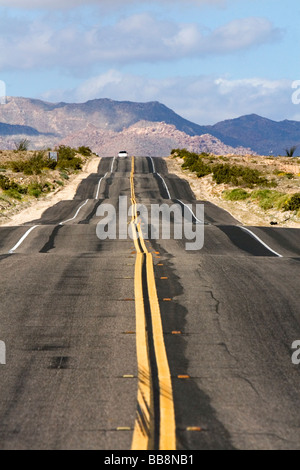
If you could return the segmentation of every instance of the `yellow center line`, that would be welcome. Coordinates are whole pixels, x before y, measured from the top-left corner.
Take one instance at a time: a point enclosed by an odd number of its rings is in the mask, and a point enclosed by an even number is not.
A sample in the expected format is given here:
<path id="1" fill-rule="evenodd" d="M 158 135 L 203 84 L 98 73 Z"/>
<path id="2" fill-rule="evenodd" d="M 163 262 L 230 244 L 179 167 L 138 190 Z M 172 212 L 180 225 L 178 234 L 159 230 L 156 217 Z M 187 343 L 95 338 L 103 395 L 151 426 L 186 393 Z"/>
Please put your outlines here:
<path id="1" fill-rule="evenodd" d="M 136 334 L 138 369 L 138 382 L 137 413 L 132 444 L 132 450 L 153 450 L 154 440 L 154 419 L 153 382 L 150 362 L 148 333 L 143 292 L 143 263 L 146 262 L 146 274 L 152 326 L 154 350 L 157 365 L 159 389 L 159 414 L 160 418 L 159 429 L 159 450 L 176 450 L 176 430 L 174 404 L 171 377 L 164 340 L 161 316 L 155 280 L 152 254 L 147 250 L 138 218 L 137 209 L 137 204 L 134 187 L 134 158 L 132 158 L 132 166 L 130 179 L 131 187 L 131 199 L 133 207 L 132 220 L 132 228 L 134 235 L 138 230 L 138 236 L 134 241 L 137 252 L 135 270 L 135 296 L 136 318 Z"/>
<path id="2" fill-rule="evenodd" d="M 137 415 L 134 430 L 132 445 L 132 450 L 151 450 L 154 442 L 154 436 L 152 431 L 154 427 L 154 423 L 152 383 L 151 369 L 150 365 L 148 340 L 144 307 L 142 277 L 143 253 L 138 253 L 136 258 L 135 275 L 135 297 L 136 319 L 136 341 L 137 351 L 138 373 Z"/>

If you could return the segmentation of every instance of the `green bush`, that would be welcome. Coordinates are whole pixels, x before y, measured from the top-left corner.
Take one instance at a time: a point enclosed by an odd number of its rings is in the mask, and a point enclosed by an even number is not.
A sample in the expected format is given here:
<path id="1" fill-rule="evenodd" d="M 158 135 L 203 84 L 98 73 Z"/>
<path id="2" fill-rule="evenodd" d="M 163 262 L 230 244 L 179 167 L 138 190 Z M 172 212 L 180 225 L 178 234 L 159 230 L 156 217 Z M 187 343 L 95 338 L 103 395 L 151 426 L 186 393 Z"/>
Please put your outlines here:
<path id="1" fill-rule="evenodd" d="M 43 187 L 41 184 L 37 183 L 32 183 L 28 185 L 28 195 L 31 196 L 38 198 L 42 193 L 43 191 Z"/>
<path id="2" fill-rule="evenodd" d="M 184 162 L 182 166 L 183 169 L 188 169 L 191 171 L 196 173 L 199 178 L 203 177 L 211 173 L 212 171 L 210 163 L 204 162 L 204 158 L 210 158 L 208 154 L 204 153 L 203 153 L 199 155 L 198 154 L 189 152 L 184 149 L 180 154 L 181 157 L 184 158 Z"/>
<path id="3" fill-rule="evenodd" d="M 43 192 L 49 192 L 51 189 L 51 184 L 47 182 L 43 185 L 37 182 L 32 183 L 27 186 L 22 186 L 14 181 L 10 181 L 9 178 L 0 175 L 0 187 L 4 192 L 8 196 L 15 199 L 21 200 L 23 195 L 27 195 L 38 198 Z"/>
<path id="4" fill-rule="evenodd" d="M 8 190 L 10 187 L 10 182 L 9 178 L 3 175 L 0 175 L 0 188 L 3 190 Z"/>
<path id="5" fill-rule="evenodd" d="M 26 160 L 18 160 L 10 162 L 10 166 L 13 171 L 19 173 L 17 172 L 22 172 L 26 175 L 37 175 L 41 174 L 42 170 L 46 168 L 47 169 L 55 169 L 56 165 L 56 162 L 46 157 L 44 152 L 40 151 L 35 153 L 30 159 Z"/>
<path id="6" fill-rule="evenodd" d="M 295 194 L 289 198 L 289 199 L 284 205 L 284 210 L 289 211 L 296 211 L 300 210 L 300 193 L 297 193 Z"/>
<path id="7" fill-rule="evenodd" d="M 62 179 L 69 180 L 69 175 L 67 173 L 63 172 L 61 172 L 60 175 Z"/>
<path id="8" fill-rule="evenodd" d="M 82 168 L 82 163 L 83 163 L 81 158 L 75 156 L 76 154 L 76 150 L 66 146 L 61 145 L 59 148 L 58 153 L 58 159 L 57 168 L 64 170 L 70 169 L 71 170 L 81 170 Z"/>
<path id="9" fill-rule="evenodd" d="M 223 164 L 218 164 L 213 166 L 213 179 L 218 184 L 226 183 L 224 184 L 231 184 L 235 186 L 244 186 L 252 188 L 257 185 L 268 187 L 274 187 L 278 184 L 274 181 L 268 181 L 268 179 L 262 176 L 262 175 L 257 169 L 253 169 L 249 167 L 235 165 Z"/>
<path id="10" fill-rule="evenodd" d="M 257 190 L 252 192 L 251 197 L 252 199 L 256 200 L 261 208 L 265 210 L 272 209 L 272 208 L 281 209 L 283 208 L 286 201 L 287 195 L 284 193 L 268 189 L 264 189 L 260 190 Z"/>
<path id="11" fill-rule="evenodd" d="M 18 160 L 14 161 L 11 161 L 9 165 L 13 172 L 17 173 L 22 172 L 24 171 L 25 165 L 26 162 L 22 160 Z"/>
<path id="12" fill-rule="evenodd" d="M 245 200 L 249 198 L 250 196 L 250 194 L 246 191 L 245 190 L 240 188 L 236 188 L 236 189 L 224 191 L 224 198 L 227 200 L 234 201 Z"/>
<path id="13" fill-rule="evenodd" d="M 218 184 L 223 184 L 221 183 L 230 184 L 236 186 L 244 186 L 252 188 L 256 185 L 259 185 L 267 187 L 276 187 L 277 183 L 274 181 L 268 181 L 257 169 L 253 169 L 249 167 L 220 163 L 214 164 L 214 158 L 209 154 L 204 152 L 199 155 L 195 153 L 187 151 L 186 149 L 173 149 L 171 154 L 183 158 L 184 160 L 182 167 L 196 173 L 198 177 L 202 177 L 212 173 L 214 181 Z M 220 157 L 218 158 L 224 161 L 230 160 L 226 157 Z"/>
<path id="14" fill-rule="evenodd" d="M 82 146 L 78 148 L 78 153 L 80 153 L 82 155 L 87 157 L 92 155 L 92 150 L 88 147 Z"/>
<path id="15" fill-rule="evenodd" d="M 27 175 L 40 175 L 43 170 L 53 170 L 57 169 L 66 170 L 76 171 L 82 169 L 82 159 L 76 156 L 76 150 L 69 147 L 61 146 L 60 145 L 58 153 L 58 162 L 47 157 L 44 151 L 36 152 L 30 159 L 26 160 L 18 160 L 10 162 L 10 167 L 13 171 L 18 173 L 21 172 Z"/>
<path id="16" fill-rule="evenodd" d="M 22 199 L 22 195 L 27 193 L 27 188 L 22 186 L 21 186 L 15 182 L 10 180 L 9 178 L 3 175 L 0 175 L 0 187 L 5 193 L 7 195 L 16 199 Z"/>
<path id="17" fill-rule="evenodd" d="M 5 194 L 12 198 L 19 200 L 23 199 L 22 198 L 22 194 L 20 194 L 20 193 L 17 189 L 9 188 L 9 189 L 5 191 Z"/>

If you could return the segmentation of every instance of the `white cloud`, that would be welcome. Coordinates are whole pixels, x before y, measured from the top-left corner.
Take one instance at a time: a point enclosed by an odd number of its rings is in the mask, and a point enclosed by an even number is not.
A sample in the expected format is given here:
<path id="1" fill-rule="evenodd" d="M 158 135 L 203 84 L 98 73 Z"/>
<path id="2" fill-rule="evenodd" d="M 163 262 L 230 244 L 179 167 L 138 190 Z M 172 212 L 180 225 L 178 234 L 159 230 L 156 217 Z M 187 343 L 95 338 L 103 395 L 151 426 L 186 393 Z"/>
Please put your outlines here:
<path id="1" fill-rule="evenodd" d="M 56 25 L 44 19 L 35 20 L 30 22 L 3 17 L 0 21 L 0 67 L 5 67 L 21 69 L 58 66 L 68 68 L 76 67 L 81 68 L 101 64 L 113 64 L 113 66 L 138 62 L 176 61 L 182 58 L 191 57 L 203 57 L 209 54 L 219 55 L 228 54 L 254 46 L 278 39 L 281 33 L 268 20 L 261 18 L 247 18 L 233 21 L 213 31 L 204 30 L 197 23 L 179 23 L 161 20 L 151 14 L 144 13 L 128 16 L 109 26 L 98 23 L 86 31 L 81 24 Z"/>
<path id="2" fill-rule="evenodd" d="M 62 9 L 73 8 L 77 6 L 83 6 L 96 4 L 97 5 L 108 5 L 112 7 L 124 5 L 124 0 L 50 0 L 0 0 L 0 6 L 24 9 Z M 188 3 L 201 6 L 206 4 L 213 5 L 222 6 L 226 4 L 228 0 L 184 0 L 184 6 Z M 183 3 L 183 0 L 152 0 L 152 3 L 179 3 Z M 147 3 L 147 0 L 126 0 L 125 4 L 136 4 Z"/>
<path id="3" fill-rule="evenodd" d="M 12 8 L 29 9 L 56 9 L 71 8 L 79 5 L 90 4 L 94 4 L 99 3 L 99 0 L 25 0 L 0 0 L 0 6 Z"/>
<path id="4" fill-rule="evenodd" d="M 287 80 L 269 80 L 261 78 L 252 78 L 241 80 L 237 80 L 221 77 L 202 76 L 198 77 L 177 77 L 162 79 L 155 79 L 122 73 L 112 69 L 106 73 L 92 78 L 81 83 L 79 87 L 73 90 L 50 90 L 41 97 L 50 101 L 84 102 L 96 98 L 110 98 L 116 100 L 127 100 L 140 102 L 153 101 L 159 101 L 173 109 L 179 114 L 192 121 L 201 124 L 214 123 L 218 121 L 254 113 L 277 120 L 288 118 L 293 119 L 298 111 L 296 106 L 292 104 L 291 98 L 292 94 L 291 81 Z"/>
<path id="5" fill-rule="evenodd" d="M 216 52 L 241 50 L 249 47 L 280 39 L 284 33 L 279 28 L 275 28 L 270 21 L 264 18 L 256 17 L 250 17 L 231 21 L 225 25 L 215 30 L 212 34 L 209 42 L 207 45 L 207 49 Z"/>
<path id="6" fill-rule="evenodd" d="M 243 79 L 231 80 L 220 78 L 215 80 L 215 84 L 218 86 L 219 90 L 222 95 L 227 95 L 231 93 L 236 89 L 251 88 L 253 92 L 259 96 L 267 95 L 271 95 L 273 93 L 277 93 L 279 89 L 285 90 L 290 83 L 290 80 L 272 80 L 257 78 Z"/>

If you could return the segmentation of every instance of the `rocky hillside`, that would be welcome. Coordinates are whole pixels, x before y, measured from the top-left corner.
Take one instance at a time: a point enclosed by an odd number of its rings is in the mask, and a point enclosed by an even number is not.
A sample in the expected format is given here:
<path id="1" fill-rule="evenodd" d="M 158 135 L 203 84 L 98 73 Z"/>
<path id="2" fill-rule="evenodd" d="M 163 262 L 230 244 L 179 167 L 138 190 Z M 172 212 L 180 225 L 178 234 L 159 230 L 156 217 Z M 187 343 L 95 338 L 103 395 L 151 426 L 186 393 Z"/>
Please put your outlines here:
<path id="1" fill-rule="evenodd" d="M 159 102 L 139 103 L 125 101 L 121 102 L 105 99 L 97 99 L 82 103 L 50 103 L 35 99 L 8 97 L 7 103 L 0 106 L 0 147 L 6 149 L 13 149 L 18 138 L 29 138 L 32 148 L 52 147 L 63 141 L 68 141 L 73 137 L 77 141 L 84 136 L 82 130 L 86 129 L 92 137 L 91 147 L 99 153 L 115 153 L 116 149 L 130 147 L 134 153 L 141 153 L 165 155 L 167 149 L 185 142 L 186 147 L 200 151 L 203 147 L 214 148 L 216 153 L 228 153 L 228 146 L 237 149 L 233 153 L 245 153 L 252 149 L 252 153 L 268 155 L 285 155 L 285 149 L 298 145 L 300 152 L 300 122 L 294 121 L 277 122 L 255 115 L 243 116 L 239 118 L 220 122 L 214 125 L 198 125 L 183 118 Z M 147 125 L 144 132 L 139 129 L 145 121 L 153 124 L 154 131 Z M 112 144 L 116 145 L 110 151 L 108 147 Z M 80 144 L 88 144 L 85 139 Z M 182 133 L 174 135 L 175 130 Z"/>
<path id="2" fill-rule="evenodd" d="M 226 145 L 216 138 L 208 134 L 197 136 L 190 136 L 183 132 L 176 129 L 175 125 L 171 125 L 164 123 L 154 123 L 141 121 L 120 132 L 110 131 L 104 131 L 90 124 L 80 131 L 70 135 L 61 141 L 63 144 L 77 147 L 81 145 L 89 146 L 100 155 L 105 156 L 116 155 L 118 151 L 123 149 L 134 155 L 168 156 L 173 148 L 186 148 L 192 152 L 198 152 L 207 151 L 212 153 L 221 155 L 228 154 L 238 154 L 242 155 L 251 153 L 250 149 L 246 149 L 241 147 L 235 148 Z"/>
<path id="3" fill-rule="evenodd" d="M 65 136 L 73 132 L 79 131 L 89 123 L 103 130 L 110 130 L 118 132 L 140 121 L 144 120 L 152 122 L 165 122 L 176 126 L 176 128 L 190 135 L 200 135 L 206 132 L 206 127 L 195 124 L 184 119 L 162 104 L 157 102 L 142 103 L 126 102 L 128 101 L 120 102 L 107 99 L 97 99 L 89 101 L 85 103 L 71 104 L 67 103 L 49 103 L 39 100 L 25 98 L 7 97 L 7 104 L 0 106 L 0 123 L 14 124 L 25 126 L 29 126 L 41 133 L 48 133 Z"/>

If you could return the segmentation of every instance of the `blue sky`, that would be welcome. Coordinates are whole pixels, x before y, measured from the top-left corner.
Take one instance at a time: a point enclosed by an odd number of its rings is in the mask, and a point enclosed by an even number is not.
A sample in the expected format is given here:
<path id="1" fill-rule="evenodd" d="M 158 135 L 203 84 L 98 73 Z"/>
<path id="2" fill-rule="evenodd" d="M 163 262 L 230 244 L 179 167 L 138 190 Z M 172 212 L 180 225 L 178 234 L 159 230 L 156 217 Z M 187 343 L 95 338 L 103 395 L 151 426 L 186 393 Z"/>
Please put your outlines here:
<path id="1" fill-rule="evenodd" d="M 300 120 L 300 106 L 292 103 L 292 83 L 300 78 L 299 56 L 300 46 L 299 20 L 300 16 L 300 2 L 295 0 L 278 1 L 264 0 L 156 0 L 148 1 L 136 0 L 0 0 L 0 80 L 5 81 L 8 95 L 38 98 L 53 102 L 82 102 L 96 98 L 137 101 L 160 101 L 184 117 L 200 124 L 208 124 L 246 114 L 256 113 L 274 120 L 291 119 Z"/>

